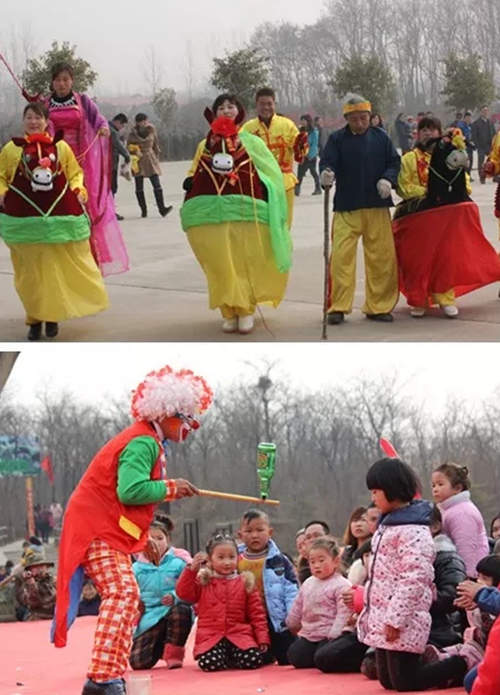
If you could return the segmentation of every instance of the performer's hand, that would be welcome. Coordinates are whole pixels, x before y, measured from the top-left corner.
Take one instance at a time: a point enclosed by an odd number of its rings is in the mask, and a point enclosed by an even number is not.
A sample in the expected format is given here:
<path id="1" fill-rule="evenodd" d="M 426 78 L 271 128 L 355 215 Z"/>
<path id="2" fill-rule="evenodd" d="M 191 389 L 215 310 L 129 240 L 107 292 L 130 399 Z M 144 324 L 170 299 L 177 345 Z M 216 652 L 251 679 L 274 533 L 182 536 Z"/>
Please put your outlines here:
<path id="1" fill-rule="evenodd" d="M 333 185 L 335 177 L 333 171 L 327 168 L 321 172 L 320 181 L 322 188 L 331 188 Z"/>
<path id="2" fill-rule="evenodd" d="M 172 594 L 168 594 L 161 598 L 161 604 L 165 606 L 171 606 L 173 605 L 175 600 L 173 595 Z"/>
<path id="3" fill-rule="evenodd" d="M 110 130 L 106 127 L 102 127 L 104 128 L 99 129 L 98 134 L 100 137 L 104 137 L 109 138 L 110 136 Z"/>
<path id="4" fill-rule="evenodd" d="M 400 634 L 400 629 L 398 628 L 394 628 L 393 626 L 389 625 L 385 625 L 385 636 L 387 641 L 389 642 L 393 642 L 397 640 L 399 638 Z"/>
<path id="5" fill-rule="evenodd" d="M 156 540 L 150 537 L 148 539 L 146 549 L 144 550 L 144 554 L 148 560 L 158 567 L 161 557 L 158 544 Z"/>
<path id="6" fill-rule="evenodd" d="M 208 560 L 208 555 L 204 552 L 199 552 L 194 556 L 193 561 L 189 567 L 194 572 L 198 572 L 202 567 L 202 566 L 206 564 Z"/>
<path id="7" fill-rule="evenodd" d="M 177 490 L 176 494 L 176 498 L 192 497 L 192 496 L 200 494 L 198 489 L 193 484 L 188 481 L 184 479 L 175 479 L 174 483 L 175 482 Z"/>
<path id="8" fill-rule="evenodd" d="M 377 190 L 379 194 L 380 198 L 385 199 L 389 198 L 391 196 L 392 188 L 391 182 L 385 179 L 380 179 L 377 183 Z"/>
<path id="9" fill-rule="evenodd" d="M 482 172 L 484 176 L 491 177 L 495 175 L 495 165 L 492 161 L 488 160 L 484 164 L 482 168 Z"/>
<path id="10" fill-rule="evenodd" d="M 342 599 L 345 605 L 349 608 L 353 609 L 354 607 L 354 590 L 352 589 L 348 589 L 342 593 Z"/>
<path id="11" fill-rule="evenodd" d="M 84 205 L 87 201 L 86 197 L 81 193 L 80 192 L 77 196 L 77 198 L 78 202 L 82 205 Z"/>

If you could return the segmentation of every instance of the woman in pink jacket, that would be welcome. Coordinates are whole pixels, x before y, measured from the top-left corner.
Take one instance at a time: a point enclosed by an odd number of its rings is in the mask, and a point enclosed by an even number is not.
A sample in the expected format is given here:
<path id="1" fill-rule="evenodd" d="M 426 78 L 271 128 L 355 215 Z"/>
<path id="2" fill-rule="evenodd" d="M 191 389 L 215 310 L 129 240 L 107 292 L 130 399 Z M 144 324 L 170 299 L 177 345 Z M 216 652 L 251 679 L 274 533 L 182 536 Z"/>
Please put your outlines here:
<path id="1" fill-rule="evenodd" d="M 382 514 L 377 531 L 372 541 L 372 555 L 365 593 L 365 605 L 358 622 L 358 639 L 376 650 L 377 674 L 382 687 L 400 692 L 418 691 L 447 684 L 449 678 L 456 676 L 457 664 L 448 659 L 450 676 L 434 664 L 422 665 L 421 658 L 429 636 L 431 624 L 430 610 L 433 598 L 433 589 L 435 549 L 430 530 L 432 504 L 415 498 L 419 487 L 418 479 L 409 466 L 400 460 L 387 458 L 376 462 L 368 471 L 366 481 L 368 489 L 372 492 L 373 501 Z"/>
<path id="2" fill-rule="evenodd" d="M 471 486 L 468 469 L 453 463 L 444 463 L 437 468 L 432 475 L 432 491 L 434 500 L 439 507 L 442 515 L 442 532 L 451 538 L 466 566 L 467 576 L 472 579 L 477 579 L 476 565 L 490 553 L 489 544 L 483 517 L 478 509 L 471 500 L 469 491 Z"/>

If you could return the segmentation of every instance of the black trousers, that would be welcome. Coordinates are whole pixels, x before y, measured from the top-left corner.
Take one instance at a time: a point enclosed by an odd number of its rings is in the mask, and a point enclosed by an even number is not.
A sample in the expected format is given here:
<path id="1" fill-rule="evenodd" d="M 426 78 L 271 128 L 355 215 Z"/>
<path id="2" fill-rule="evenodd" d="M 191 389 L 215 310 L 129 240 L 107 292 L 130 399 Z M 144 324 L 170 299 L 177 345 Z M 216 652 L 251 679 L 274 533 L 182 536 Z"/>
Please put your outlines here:
<path id="1" fill-rule="evenodd" d="M 471 147 L 467 147 L 467 154 L 469 158 L 469 164 L 467 172 L 468 170 L 469 175 L 471 175 L 473 164 L 474 150 L 475 149 Z"/>
<path id="2" fill-rule="evenodd" d="M 244 670 L 255 670 L 263 665 L 262 655 L 259 648 L 251 648 L 247 650 L 241 650 L 224 637 L 217 645 L 207 652 L 199 656 L 198 663 L 200 667 L 203 671 L 212 672 L 224 670 L 227 668 L 234 668 Z"/>
<path id="3" fill-rule="evenodd" d="M 480 178 L 481 182 L 482 181 L 486 180 L 482 174 L 482 169 L 484 162 L 486 158 L 489 154 L 489 150 L 487 151 L 479 148 L 477 149 L 478 157 L 478 171 Z"/>
<path id="4" fill-rule="evenodd" d="M 289 665 L 288 651 L 293 643 L 297 641 L 297 637 L 295 636 L 288 630 L 277 633 L 269 622 L 269 628 L 271 644 L 268 653 L 264 655 L 264 663 L 271 663 L 271 659 L 268 657 L 274 657 L 280 666 Z"/>
<path id="5" fill-rule="evenodd" d="M 346 632 L 338 638 L 334 640 L 329 640 L 320 648 L 316 652 L 314 660 L 316 667 L 324 673 L 359 673 L 361 669 L 361 664 L 369 647 L 358 641 L 356 633 L 352 632 Z"/>
<path id="6" fill-rule="evenodd" d="M 136 192 L 140 193 L 144 191 L 144 177 L 139 175 L 134 177 L 135 183 L 135 188 Z M 155 190 L 161 189 L 161 184 L 160 179 L 158 174 L 155 174 L 149 177 L 153 188 Z"/>
<path id="7" fill-rule="evenodd" d="M 314 180 L 316 188 L 320 188 L 320 183 L 319 176 L 317 168 L 317 158 L 309 159 L 306 158 L 298 167 L 298 182 L 301 186 L 304 177 L 309 170 Z"/>
<path id="8" fill-rule="evenodd" d="M 400 692 L 422 691 L 430 688 L 451 687 L 451 683 L 457 687 L 461 685 L 467 672 L 467 664 L 461 656 L 454 656 L 439 662 L 425 665 L 420 665 L 420 655 L 408 653 L 377 649 L 376 657 L 378 680 L 385 689 Z"/>
<path id="9" fill-rule="evenodd" d="M 116 196 L 116 194 L 118 190 L 118 169 L 112 169 L 111 185 L 111 189 L 113 196 Z"/>
<path id="10" fill-rule="evenodd" d="M 317 642 L 312 642 L 304 638 L 300 637 L 292 644 L 288 651 L 288 658 L 291 665 L 298 669 L 309 668 L 315 668 L 315 658 L 316 654 L 324 645 L 328 643 L 328 640 L 324 640 Z"/>

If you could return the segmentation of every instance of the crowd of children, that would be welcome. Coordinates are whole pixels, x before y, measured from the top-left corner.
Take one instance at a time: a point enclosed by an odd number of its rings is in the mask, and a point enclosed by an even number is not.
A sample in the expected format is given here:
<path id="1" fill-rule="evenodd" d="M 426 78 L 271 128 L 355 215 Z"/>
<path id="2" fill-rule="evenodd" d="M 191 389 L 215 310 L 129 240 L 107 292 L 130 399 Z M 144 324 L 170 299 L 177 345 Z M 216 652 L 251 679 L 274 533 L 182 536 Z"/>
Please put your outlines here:
<path id="1" fill-rule="evenodd" d="M 298 668 L 316 668 L 325 673 L 359 672 L 398 692 L 463 686 L 474 695 L 497 695 L 500 619 L 500 554 L 495 554 L 500 540 L 500 515 L 492 520 L 489 539 L 480 513 L 471 500 L 468 469 L 448 462 L 435 469 L 431 481 L 434 504 L 422 499 L 420 482 L 410 467 L 398 459 L 385 458 L 372 465 L 365 480 L 372 499 L 370 506 L 356 508 L 351 515 L 343 540 L 334 539 L 326 522 L 314 519 L 296 533 L 297 560 L 280 551 L 266 512 L 254 508 L 243 515 L 237 538 L 219 535 L 210 540 L 205 551 L 191 559 L 170 546 L 172 523 L 168 517 L 157 515 L 150 532 L 160 548 L 158 565 L 140 557 L 133 567 L 141 592 L 141 617 L 136 630 L 130 663 L 133 668 L 149 668 L 162 658 L 170 669 L 183 666 L 184 646 L 195 622 L 194 656 L 202 670 L 254 669 L 273 662 Z"/>

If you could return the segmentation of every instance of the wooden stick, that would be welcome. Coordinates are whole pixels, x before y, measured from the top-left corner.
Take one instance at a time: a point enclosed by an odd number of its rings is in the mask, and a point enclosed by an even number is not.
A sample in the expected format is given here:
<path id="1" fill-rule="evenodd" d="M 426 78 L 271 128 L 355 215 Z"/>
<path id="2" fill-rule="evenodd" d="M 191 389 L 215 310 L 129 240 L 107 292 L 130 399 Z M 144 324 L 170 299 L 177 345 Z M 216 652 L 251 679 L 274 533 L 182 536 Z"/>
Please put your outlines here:
<path id="1" fill-rule="evenodd" d="M 329 297 L 330 273 L 330 236 L 331 232 L 330 227 L 330 187 L 326 187 L 324 191 L 324 245 L 323 249 L 324 263 L 324 279 L 323 302 L 322 340 L 328 340 L 328 319 Z"/>
<path id="2" fill-rule="evenodd" d="M 277 500 L 263 499 L 257 497 L 247 496 L 237 494 L 220 492 L 216 491 L 202 490 L 198 490 L 201 496 L 213 497 L 217 498 L 234 500 L 238 501 L 249 502 L 256 504 L 260 504 L 279 505 L 280 501 Z"/>

